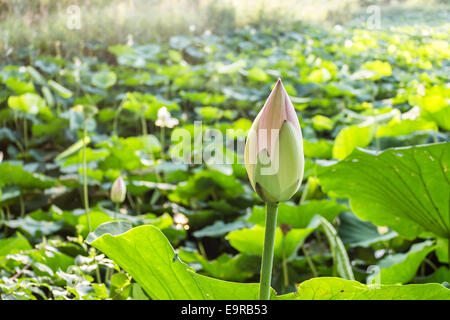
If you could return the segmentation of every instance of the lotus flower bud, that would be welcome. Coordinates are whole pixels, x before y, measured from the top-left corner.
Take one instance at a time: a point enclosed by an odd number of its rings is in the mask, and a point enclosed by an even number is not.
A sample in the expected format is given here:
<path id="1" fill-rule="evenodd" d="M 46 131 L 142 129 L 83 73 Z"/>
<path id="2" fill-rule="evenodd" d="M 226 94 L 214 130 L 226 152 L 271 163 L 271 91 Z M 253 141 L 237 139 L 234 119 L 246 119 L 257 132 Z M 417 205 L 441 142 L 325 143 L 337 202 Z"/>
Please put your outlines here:
<path id="1" fill-rule="evenodd" d="M 248 135 L 245 148 L 245 164 L 251 185 L 263 201 L 271 203 L 288 200 L 296 193 L 302 181 L 304 168 L 303 139 L 300 126 L 296 112 L 282 83 L 279 79 L 262 109 L 254 121 Z"/>
<path id="2" fill-rule="evenodd" d="M 124 181 L 122 177 L 120 175 L 114 182 L 113 184 L 112 184 L 110 197 L 113 202 L 117 203 L 121 203 L 125 200 L 126 192 L 126 186 Z"/>
<path id="3" fill-rule="evenodd" d="M 3 152 L 0 151 L 0 164 L 3 160 Z"/>

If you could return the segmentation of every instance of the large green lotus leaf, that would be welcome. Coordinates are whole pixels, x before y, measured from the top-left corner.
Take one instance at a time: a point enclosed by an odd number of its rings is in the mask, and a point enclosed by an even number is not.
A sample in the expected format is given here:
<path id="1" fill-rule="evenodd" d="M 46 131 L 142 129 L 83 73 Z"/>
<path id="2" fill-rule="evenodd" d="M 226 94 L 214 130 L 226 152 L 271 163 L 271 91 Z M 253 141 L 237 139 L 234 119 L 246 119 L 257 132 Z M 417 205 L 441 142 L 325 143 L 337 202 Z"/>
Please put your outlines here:
<path id="1" fill-rule="evenodd" d="M 98 210 L 91 210 L 89 213 L 90 222 L 92 230 L 94 230 L 102 224 L 113 220 L 113 218 L 105 212 Z M 78 233 L 82 235 L 84 237 L 88 236 L 89 232 L 89 227 L 86 214 L 85 214 L 78 216 L 78 222 L 77 229 Z"/>
<path id="2" fill-rule="evenodd" d="M 249 227 L 252 225 L 247 222 L 242 220 L 238 220 L 230 223 L 225 223 L 220 220 L 216 220 L 213 224 L 192 233 L 196 238 L 209 237 L 220 237 L 232 231 Z"/>
<path id="3" fill-rule="evenodd" d="M 0 164 L 0 187 L 9 185 L 18 186 L 25 188 L 36 188 L 43 189 L 52 187 L 56 185 L 56 180 L 41 174 L 31 172 L 23 169 L 22 165 L 18 164 L 14 164 L 9 162 L 5 162 Z"/>
<path id="4" fill-rule="evenodd" d="M 14 220 L 5 221 L 4 223 L 10 228 L 22 230 L 25 233 L 34 238 L 38 237 L 45 236 L 52 234 L 58 231 L 62 228 L 62 221 L 55 222 L 42 220 L 43 221 L 36 220 L 30 217 L 29 215 L 24 218 L 18 218 Z"/>
<path id="5" fill-rule="evenodd" d="M 113 137 L 110 142 L 103 142 L 101 145 L 110 151 L 110 155 L 101 163 L 101 167 L 106 169 L 108 168 L 119 169 L 135 170 L 143 166 L 142 159 L 142 154 L 149 154 L 159 152 L 161 147 L 159 141 L 154 135 L 149 134 L 145 136 L 122 138 Z"/>
<path id="6" fill-rule="evenodd" d="M 14 237 L 12 237 L 5 239 L 1 239 L 0 242 L 0 260 L 2 259 L 9 254 L 11 254 L 19 252 L 22 250 L 27 250 L 32 248 L 26 238 L 19 233 Z"/>
<path id="7" fill-rule="evenodd" d="M 374 134 L 374 125 L 365 126 L 361 126 L 353 125 L 343 128 L 338 134 L 335 140 L 332 152 L 333 158 L 339 159 L 343 159 L 349 155 L 358 147 L 365 147 L 369 145 L 373 138 Z"/>
<path id="8" fill-rule="evenodd" d="M 103 225 L 89 236 L 88 242 L 104 253 L 132 276 L 153 299 L 197 299 L 201 300 L 208 299 L 258 299 L 259 284 L 228 282 L 211 278 L 197 274 L 188 266 L 178 259 L 172 246 L 162 232 L 154 226 L 147 225 L 136 227 L 123 233 L 126 228 L 119 227 L 120 222 L 112 222 Z"/>
<path id="9" fill-rule="evenodd" d="M 450 271 L 449 267 L 441 266 L 432 274 L 430 276 L 421 278 L 420 279 L 416 279 L 415 282 L 420 283 L 441 283 L 448 282 L 450 278 Z"/>
<path id="10" fill-rule="evenodd" d="M 115 84 L 117 80 L 117 77 L 115 73 L 111 71 L 104 70 L 98 72 L 94 74 L 91 81 L 93 85 L 99 88 L 103 89 L 107 89 Z"/>
<path id="11" fill-rule="evenodd" d="M 196 251 L 189 251 L 185 249 L 179 249 L 179 257 L 185 262 L 190 264 L 193 263 L 198 263 L 202 267 L 201 272 L 206 275 L 221 279 L 242 282 L 254 276 L 258 272 L 258 268 L 254 266 L 259 266 L 261 262 L 261 257 L 253 255 L 242 254 L 238 254 L 234 256 L 231 256 L 225 253 L 221 254 L 217 259 L 210 261 L 208 260 L 202 255 Z"/>
<path id="12" fill-rule="evenodd" d="M 261 256 L 264 242 L 264 228 L 258 225 L 252 226 L 254 227 L 234 231 L 229 233 L 226 238 L 234 248 L 242 253 L 257 255 Z M 306 228 L 304 229 L 291 229 L 285 237 L 284 249 L 286 258 L 290 258 L 293 257 L 305 239 L 315 228 Z M 279 259 L 283 258 L 283 234 L 280 228 L 278 227 L 275 233 L 275 239 L 274 258 Z"/>
<path id="13" fill-rule="evenodd" d="M 10 96 L 8 100 L 8 106 L 14 110 L 19 110 L 25 113 L 29 114 L 34 115 L 38 114 L 41 110 L 45 108 L 45 102 L 39 95 L 32 93 L 26 93 L 19 96 Z"/>
<path id="14" fill-rule="evenodd" d="M 449 261 L 449 250 L 448 245 L 449 247 L 449 240 L 447 239 L 439 238 L 437 239 L 436 250 L 436 255 L 438 259 L 441 263 L 448 263 Z"/>
<path id="15" fill-rule="evenodd" d="M 304 153 L 305 157 L 313 158 L 330 159 L 332 156 L 332 151 L 333 143 L 325 139 L 316 139 L 308 140 L 304 139 L 303 142 L 304 149 Z"/>
<path id="16" fill-rule="evenodd" d="M 408 135 L 417 131 L 428 130 L 438 131 L 437 125 L 433 122 L 418 118 L 413 120 L 409 119 L 400 120 L 396 119 L 391 120 L 388 124 L 382 125 L 378 127 L 376 135 L 377 137 L 392 136 L 401 136 Z"/>
<path id="17" fill-rule="evenodd" d="M 425 258 L 435 247 L 432 241 L 425 241 L 425 242 L 414 244 L 407 253 L 390 255 L 380 261 L 377 265 L 381 268 L 379 272 L 369 277 L 367 282 L 369 283 L 396 284 L 400 283 L 402 284 L 406 283 L 413 279 L 420 265 Z"/>
<path id="18" fill-rule="evenodd" d="M 325 191 L 342 198 L 346 197 L 350 198 L 350 204 L 354 213 L 363 220 L 369 220 L 379 226 L 389 226 L 406 237 L 413 238 L 418 235 L 424 230 L 432 232 L 441 237 L 450 238 L 449 206 L 450 194 L 449 182 L 450 178 L 450 143 L 440 143 L 436 144 L 413 147 L 389 149 L 377 155 L 364 150 L 356 150 L 350 156 L 336 164 L 326 167 L 318 168 L 318 174 L 321 184 Z"/>
<path id="19" fill-rule="evenodd" d="M 370 222 L 361 220 L 351 212 L 344 212 L 339 215 L 340 222 L 338 232 L 340 237 L 345 245 L 352 247 L 356 247 L 359 246 L 364 247 L 368 247 L 373 244 L 376 243 L 389 240 L 398 236 L 396 232 L 390 230 L 385 233 L 380 233 L 377 227 Z"/>
<path id="20" fill-rule="evenodd" d="M 181 203 L 188 205 L 192 201 L 204 201 L 211 197 L 216 197 L 220 194 L 221 197 L 226 199 L 233 198 L 240 196 L 244 191 L 243 187 L 240 181 L 233 176 L 226 175 L 216 170 L 209 170 L 207 171 L 199 171 L 185 183 L 179 184 L 174 192 L 169 195 L 169 199 L 174 202 Z"/>
<path id="21" fill-rule="evenodd" d="M 450 290 L 439 284 L 432 283 L 428 284 L 394 285 L 365 285 L 355 281 L 329 277 L 320 277 L 311 279 L 303 282 L 298 285 L 298 292 L 288 294 L 275 297 L 278 300 L 375 300 L 450 300 Z"/>
<path id="22" fill-rule="evenodd" d="M 6 86 L 10 89 L 15 91 L 18 94 L 32 93 L 35 92 L 35 88 L 32 82 L 28 82 L 19 80 L 18 78 L 14 77 L 10 78 L 4 82 Z"/>
<path id="23" fill-rule="evenodd" d="M 277 224 L 288 224 L 295 228 L 307 228 L 314 216 L 319 215 L 325 218 L 329 221 L 331 221 L 342 212 L 343 212 L 349 209 L 344 205 L 339 204 L 333 200 L 324 199 L 320 200 L 313 200 L 307 201 L 298 206 L 283 202 L 279 204 L 277 220 Z M 261 225 L 265 225 L 265 207 L 254 206 L 251 215 L 248 219 L 249 222 Z"/>

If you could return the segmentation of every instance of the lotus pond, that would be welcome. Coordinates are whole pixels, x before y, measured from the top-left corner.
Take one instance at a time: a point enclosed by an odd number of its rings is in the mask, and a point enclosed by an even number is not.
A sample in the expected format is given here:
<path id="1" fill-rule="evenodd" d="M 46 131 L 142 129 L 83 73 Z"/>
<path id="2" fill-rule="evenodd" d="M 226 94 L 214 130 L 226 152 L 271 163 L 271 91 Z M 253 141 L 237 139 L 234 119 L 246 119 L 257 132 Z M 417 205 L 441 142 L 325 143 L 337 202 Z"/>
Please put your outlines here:
<path id="1" fill-rule="evenodd" d="M 382 30 L 370 30 L 356 26 L 339 26 L 329 29 L 303 24 L 282 32 L 265 29 L 242 28 L 226 34 L 176 35 L 165 41 L 108 45 L 91 41 L 82 55 L 65 59 L 59 54 L 38 54 L 32 50 L 0 66 L 0 279 L 0 299 L 49 299 L 61 300 L 120 299 L 258 299 L 265 219 L 264 203 L 250 185 L 244 162 L 242 143 L 278 78 L 282 80 L 297 115 L 303 136 L 304 170 L 301 186 L 289 201 L 279 202 L 274 244 L 270 299 L 450 299 L 449 239 L 450 235 L 450 90 L 447 77 L 450 73 L 449 22 L 431 28 L 395 26 Z"/>

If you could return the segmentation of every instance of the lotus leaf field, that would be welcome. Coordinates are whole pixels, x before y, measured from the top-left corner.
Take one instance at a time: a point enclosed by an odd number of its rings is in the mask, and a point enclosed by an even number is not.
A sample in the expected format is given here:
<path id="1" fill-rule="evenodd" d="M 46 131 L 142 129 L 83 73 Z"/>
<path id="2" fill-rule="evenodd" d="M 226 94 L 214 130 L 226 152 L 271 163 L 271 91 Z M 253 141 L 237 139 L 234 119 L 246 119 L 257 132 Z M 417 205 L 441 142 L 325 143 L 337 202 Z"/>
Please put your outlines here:
<path id="1" fill-rule="evenodd" d="M 382 299 L 429 299 L 450 300 L 449 240 L 450 236 L 450 84 L 450 23 L 434 28 L 395 26 L 377 31 L 349 25 L 326 28 L 302 23 L 284 32 L 261 28 L 241 28 L 225 34 L 175 35 L 165 40 L 123 44 L 90 43 L 84 54 L 67 58 L 57 54 L 29 52 L 0 63 L 0 300 L 59 300 L 258 299 L 265 220 L 264 204 L 249 182 L 239 141 L 244 143 L 252 123 L 280 77 L 296 111 L 303 136 L 304 170 L 302 184 L 291 200 L 279 203 L 274 242 L 274 254 L 270 300 Z"/>

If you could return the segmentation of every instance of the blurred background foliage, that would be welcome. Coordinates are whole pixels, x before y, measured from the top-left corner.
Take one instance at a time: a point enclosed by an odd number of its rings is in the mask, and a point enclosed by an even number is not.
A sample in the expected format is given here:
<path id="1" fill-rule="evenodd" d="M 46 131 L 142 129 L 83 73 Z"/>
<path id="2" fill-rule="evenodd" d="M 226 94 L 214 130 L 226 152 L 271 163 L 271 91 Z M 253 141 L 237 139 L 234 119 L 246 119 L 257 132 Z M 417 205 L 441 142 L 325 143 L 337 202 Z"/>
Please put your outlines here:
<path id="1" fill-rule="evenodd" d="M 26 48 L 35 50 L 39 53 L 60 54 L 65 58 L 89 53 L 92 41 L 108 45 L 125 43 L 132 37 L 136 43 L 165 40 L 174 35 L 200 35 L 206 31 L 219 35 L 244 27 L 251 27 L 262 30 L 282 31 L 299 25 L 299 22 L 331 27 L 337 24 L 360 25 L 367 19 L 367 8 L 373 4 L 383 7 L 381 26 L 385 29 L 393 24 L 416 25 L 422 24 L 435 25 L 448 21 L 448 6 L 446 0 L 432 0 L 428 1 L 414 0 L 383 0 L 379 1 L 359 0 L 287 0 L 279 1 L 257 0 L 72 0 L 0 0 L 0 39 L 2 43 L 0 54 L 5 58 L 23 55 Z M 80 6 L 82 32 L 71 32 L 67 28 L 68 8 L 73 5 Z"/>

